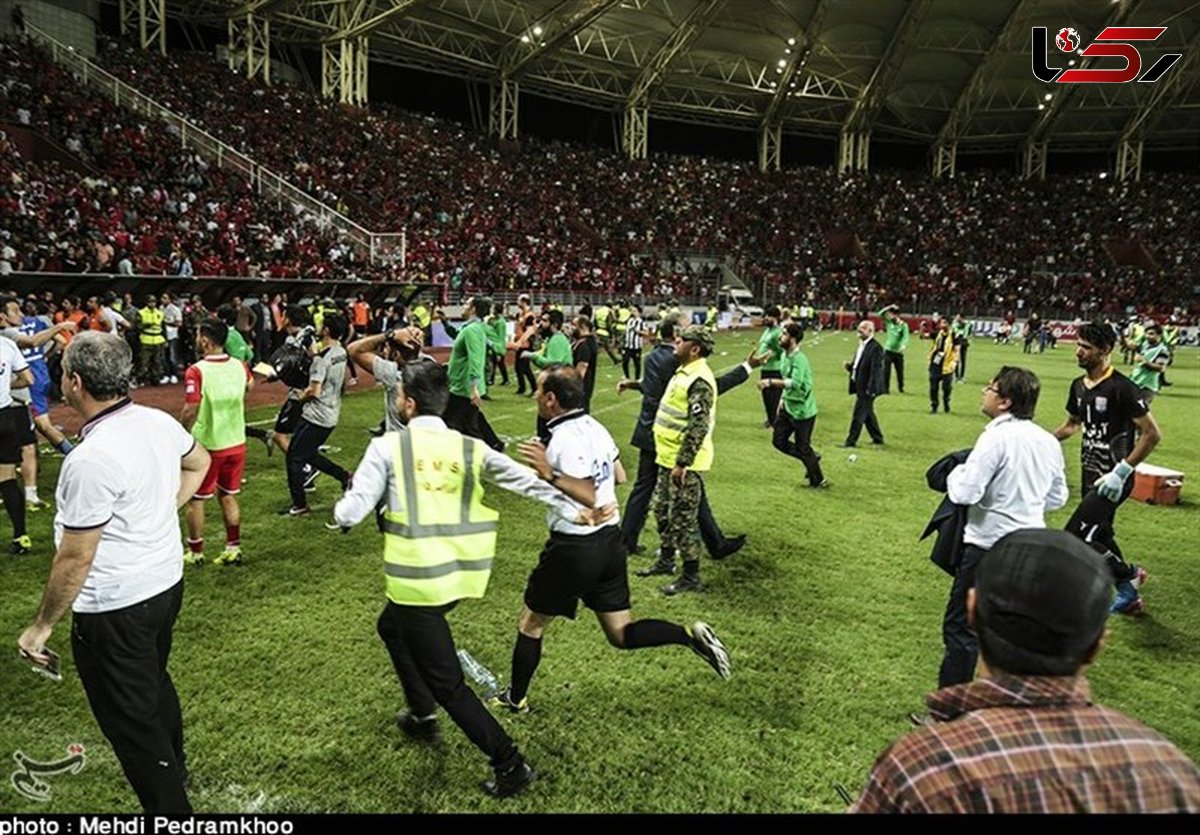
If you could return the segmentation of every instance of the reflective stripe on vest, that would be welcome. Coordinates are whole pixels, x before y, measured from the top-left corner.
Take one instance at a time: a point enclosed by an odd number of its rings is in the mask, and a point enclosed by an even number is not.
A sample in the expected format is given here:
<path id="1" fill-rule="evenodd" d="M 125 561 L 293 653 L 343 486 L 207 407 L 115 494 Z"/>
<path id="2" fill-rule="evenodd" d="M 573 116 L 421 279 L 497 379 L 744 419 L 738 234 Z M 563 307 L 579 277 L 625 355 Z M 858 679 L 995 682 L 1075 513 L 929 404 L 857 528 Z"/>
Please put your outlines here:
<path id="1" fill-rule="evenodd" d="M 482 504 L 482 458 L 475 441 L 452 430 L 412 428 L 396 433 L 394 472 L 398 490 L 402 493 L 402 509 L 390 507 L 383 516 L 385 568 L 388 599 L 400 605 L 436 606 L 465 598 L 482 597 L 486 589 L 495 552 L 498 513 Z"/>
<path id="2" fill-rule="evenodd" d="M 150 345 L 165 344 L 165 339 L 163 331 L 164 312 L 160 309 L 151 309 L 147 307 L 139 310 L 139 338 L 141 343 Z"/>
<path id="3" fill-rule="evenodd" d="M 711 370 L 703 358 L 678 369 L 672 377 L 662 398 L 656 413 L 653 431 L 656 447 L 656 462 L 659 466 L 674 467 L 686 431 L 688 418 L 688 390 L 697 379 L 704 379 L 712 388 L 714 399 L 706 436 L 689 470 L 704 471 L 710 470 L 715 456 L 712 438 L 716 421 L 716 401 L 717 385 Z"/>

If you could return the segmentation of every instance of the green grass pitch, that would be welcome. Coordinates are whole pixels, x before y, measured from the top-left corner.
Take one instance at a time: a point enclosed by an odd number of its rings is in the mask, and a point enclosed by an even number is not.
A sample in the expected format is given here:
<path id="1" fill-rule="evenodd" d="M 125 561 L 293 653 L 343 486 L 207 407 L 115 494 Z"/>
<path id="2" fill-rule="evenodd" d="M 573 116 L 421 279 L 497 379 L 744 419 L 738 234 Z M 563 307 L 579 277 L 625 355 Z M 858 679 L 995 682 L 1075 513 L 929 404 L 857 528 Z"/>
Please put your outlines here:
<path id="1" fill-rule="evenodd" d="M 952 414 L 928 415 L 923 343 L 910 344 L 908 394 L 880 398 L 877 407 L 888 445 L 859 448 L 854 463 L 835 445 L 844 438 L 852 405 L 839 364 L 854 353 L 852 333 L 827 333 L 806 339 L 820 404 L 814 439 L 833 489 L 803 490 L 803 466 L 773 450 L 753 381 L 720 398 L 714 470 L 706 477 L 710 500 L 725 531 L 750 535 L 746 549 L 724 563 L 704 562 L 705 593 L 670 600 L 657 592 L 662 578 L 631 578 L 635 616 L 710 622 L 730 649 L 735 672 L 726 683 L 683 647 L 625 652 L 610 649 L 589 612 L 550 628 L 527 715 L 500 718 L 542 777 L 525 795 L 499 804 L 477 789 L 486 761 L 446 719 L 444 745 L 432 750 L 402 740 L 392 720 L 403 698 L 373 624 L 384 600 L 380 537 L 369 522 L 344 537 L 323 528 L 337 494 L 323 478 L 308 519 L 280 519 L 274 512 L 287 502 L 282 460 L 250 442 L 247 484 L 242 494 L 244 567 L 188 569 L 184 609 L 176 628 L 171 666 L 183 705 L 194 805 L 198 811 L 472 812 L 826 812 L 841 809 L 833 782 L 858 791 L 878 751 L 908 728 L 906 716 L 934 686 L 941 653 L 940 622 L 950 579 L 928 561 L 929 544 L 916 541 L 939 498 L 924 485 L 924 469 L 945 452 L 971 445 L 986 421 L 978 411 L 980 389 L 1003 363 L 1029 366 L 1044 386 L 1036 420 L 1049 429 L 1061 422 L 1069 379 L 1078 373 L 1070 344 L 1037 356 L 975 340 L 966 383 L 955 386 Z M 1200 526 L 1200 352 L 1186 348 L 1169 374 L 1175 384 L 1153 404 L 1165 438 L 1150 460 L 1188 473 L 1182 507 L 1155 507 L 1129 501 L 1118 514 L 1118 534 L 1126 554 L 1149 569 L 1147 617 L 1113 619 L 1107 648 L 1090 674 L 1097 700 L 1138 716 L 1200 759 L 1200 677 L 1197 540 Z M 69 653 L 69 625 L 64 619 L 50 641 L 65 657 L 63 683 L 43 681 L 16 658 L 15 640 L 36 609 L 52 552 L 51 513 L 32 516 L 35 555 L 0 559 L 0 634 L 9 636 L 10 656 L 0 667 L 0 764 L 18 750 L 36 759 L 58 759 L 69 743 L 84 743 L 88 759 L 82 773 L 51 776 L 52 799 L 37 805 L 0 782 L 0 810 L 34 812 L 137 811 L 136 801 L 90 713 Z M 546 533 L 541 505 L 491 490 L 502 515 L 497 563 L 486 599 L 461 603 L 451 620 L 458 643 L 506 681 L 523 585 Z M 356 462 L 383 410 L 377 389 L 347 398 L 332 457 L 350 467 Z M 620 371 L 603 358 L 594 412 L 609 427 L 632 467 L 637 454 L 627 446 L 640 398 L 614 394 Z M 497 386 L 486 410 L 499 433 L 515 438 L 533 434 L 533 403 Z M 757 333 L 722 335 L 711 364 L 719 371 L 744 358 Z M 1079 439 L 1065 445 L 1073 499 L 1049 523 L 1061 527 L 1078 499 Z M 209 507 L 207 541 L 211 558 L 223 542 L 216 504 Z M 59 460 L 44 457 L 43 496 L 51 496 Z M 267 421 L 274 411 L 260 408 L 250 419 Z M 653 520 L 642 542 L 656 546 Z"/>

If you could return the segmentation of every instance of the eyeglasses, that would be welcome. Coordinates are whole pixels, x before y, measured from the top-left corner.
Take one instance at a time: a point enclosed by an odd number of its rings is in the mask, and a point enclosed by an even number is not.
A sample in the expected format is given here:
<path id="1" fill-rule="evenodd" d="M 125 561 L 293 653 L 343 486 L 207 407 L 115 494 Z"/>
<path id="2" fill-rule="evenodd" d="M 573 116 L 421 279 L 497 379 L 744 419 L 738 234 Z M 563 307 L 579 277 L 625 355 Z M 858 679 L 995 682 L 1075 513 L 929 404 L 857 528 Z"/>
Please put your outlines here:
<path id="1" fill-rule="evenodd" d="M 985 392 L 991 392 L 1000 395 L 1000 390 L 993 384 L 989 384 L 983 388 Z"/>

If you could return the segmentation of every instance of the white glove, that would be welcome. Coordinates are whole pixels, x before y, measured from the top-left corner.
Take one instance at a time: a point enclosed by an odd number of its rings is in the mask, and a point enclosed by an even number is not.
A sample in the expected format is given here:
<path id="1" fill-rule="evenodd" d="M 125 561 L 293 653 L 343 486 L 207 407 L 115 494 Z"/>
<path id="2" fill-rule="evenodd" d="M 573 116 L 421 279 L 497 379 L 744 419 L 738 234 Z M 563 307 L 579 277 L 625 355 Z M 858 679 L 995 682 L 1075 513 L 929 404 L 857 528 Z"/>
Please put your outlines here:
<path id="1" fill-rule="evenodd" d="M 1115 503 L 1119 501 L 1124 485 L 1130 474 L 1134 473 L 1134 468 L 1122 459 L 1112 471 L 1098 479 L 1094 484 L 1101 496 Z"/>

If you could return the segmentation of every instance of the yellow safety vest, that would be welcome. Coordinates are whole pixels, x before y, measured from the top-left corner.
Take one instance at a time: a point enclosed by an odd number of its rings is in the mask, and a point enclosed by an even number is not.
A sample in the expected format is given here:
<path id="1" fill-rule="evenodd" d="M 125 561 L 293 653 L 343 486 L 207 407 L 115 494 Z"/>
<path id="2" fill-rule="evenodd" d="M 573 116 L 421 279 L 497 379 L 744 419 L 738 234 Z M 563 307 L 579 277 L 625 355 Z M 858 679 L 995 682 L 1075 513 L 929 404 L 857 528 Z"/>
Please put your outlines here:
<path id="1" fill-rule="evenodd" d="M 616 333 L 623 334 L 626 329 L 626 323 L 633 313 L 629 308 L 622 307 L 617 310 L 617 321 L 615 327 Z"/>
<path id="2" fill-rule="evenodd" d="M 483 453 L 482 444 L 453 430 L 410 427 L 406 431 L 388 433 L 386 437 L 395 445 L 394 472 L 397 488 L 402 494 L 403 510 L 390 505 L 384 514 L 386 594 L 397 605 L 436 606 L 467 598 L 480 598 L 485 593 L 495 553 L 498 512 L 483 505 L 484 488 L 481 480 Z"/>
<path id="3" fill-rule="evenodd" d="M 670 380 L 658 407 L 653 432 L 656 448 L 656 463 L 660 466 L 673 468 L 682 445 L 687 425 L 689 404 L 688 392 L 692 384 L 698 379 L 704 379 L 712 388 L 714 399 L 707 434 L 693 463 L 688 469 L 702 472 L 711 469 L 714 457 L 714 450 L 712 438 L 716 420 L 716 395 L 718 390 L 715 378 L 706 360 L 701 358 L 677 370 Z"/>
<path id="4" fill-rule="evenodd" d="M 609 337 L 609 320 L 611 313 L 610 308 L 606 306 L 598 306 L 594 312 L 596 331 L 598 336 L 605 338 Z"/>
<path id="5" fill-rule="evenodd" d="M 138 311 L 139 325 L 139 339 L 142 345 L 160 345 L 166 342 L 163 329 L 164 313 L 161 308 L 152 309 L 148 307 L 143 307 Z"/>

